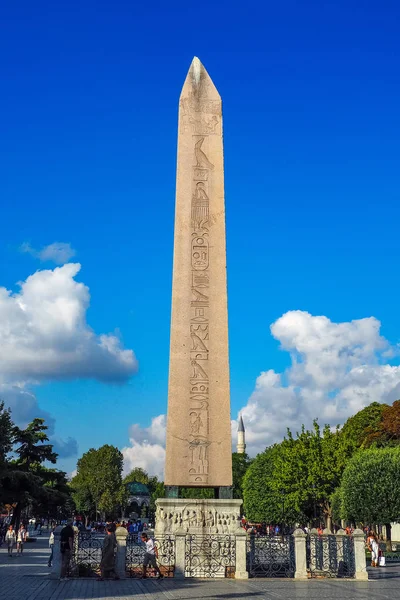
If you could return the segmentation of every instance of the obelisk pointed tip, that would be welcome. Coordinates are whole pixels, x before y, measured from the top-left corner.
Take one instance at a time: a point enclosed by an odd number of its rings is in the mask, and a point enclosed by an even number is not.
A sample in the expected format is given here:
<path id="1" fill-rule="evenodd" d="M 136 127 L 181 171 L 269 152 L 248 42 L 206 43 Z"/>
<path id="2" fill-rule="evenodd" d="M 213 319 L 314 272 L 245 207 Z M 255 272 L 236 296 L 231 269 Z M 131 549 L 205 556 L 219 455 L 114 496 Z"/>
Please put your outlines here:
<path id="1" fill-rule="evenodd" d="M 195 95 L 206 95 L 209 91 L 213 97 L 219 98 L 219 94 L 206 69 L 203 64 L 197 56 L 194 56 L 189 69 L 182 91 L 181 96 L 187 94 L 189 90 Z"/>
<path id="2" fill-rule="evenodd" d="M 192 71 L 193 78 L 196 85 L 200 84 L 200 78 L 202 67 L 204 70 L 204 68 L 201 62 L 198 57 L 195 56 L 192 61 L 190 69 L 190 71 Z"/>

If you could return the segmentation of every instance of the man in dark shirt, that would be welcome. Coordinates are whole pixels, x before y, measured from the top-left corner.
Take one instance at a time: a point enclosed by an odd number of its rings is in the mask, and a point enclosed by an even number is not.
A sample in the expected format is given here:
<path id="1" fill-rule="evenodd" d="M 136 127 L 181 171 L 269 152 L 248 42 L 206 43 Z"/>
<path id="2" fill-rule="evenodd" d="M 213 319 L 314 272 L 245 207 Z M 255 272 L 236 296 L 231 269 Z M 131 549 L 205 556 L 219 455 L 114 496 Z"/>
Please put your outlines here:
<path id="1" fill-rule="evenodd" d="M 72 552 L 73 548 L 74 534 L 74 530 L 70 521 L 69 520 L 67 524 L 62 530 L 60 536 L 60 549 L 62 558 L 61 573 L 60 579 L 65 580 L 67 576 Z"/>

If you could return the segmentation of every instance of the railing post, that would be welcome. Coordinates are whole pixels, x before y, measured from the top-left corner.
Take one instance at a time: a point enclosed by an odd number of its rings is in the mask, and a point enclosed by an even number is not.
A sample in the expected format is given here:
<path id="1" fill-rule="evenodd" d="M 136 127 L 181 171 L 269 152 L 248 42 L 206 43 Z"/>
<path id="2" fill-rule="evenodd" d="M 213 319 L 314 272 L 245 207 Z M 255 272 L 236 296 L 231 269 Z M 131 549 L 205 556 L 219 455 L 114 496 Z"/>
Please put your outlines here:
<path id="1" fill-rule="evenodd" d="M 318 547 L 319 537 L 317 528 L 312 528 L 310 532 L 310 570 L 311 574 L 317 570 L 317 564 L 319 545 Z"/>
<path id="2" fill-rule="evenodd" d="M 354 546 L 355 570 L 355 579 L 360 580 L 368 580 L 368 574 L 366 564 L 365 542 L 364 538 L 364 534 L 362 530 L 357 529 L 353 532 Z"/>
<path id="3" fill-rule="evenodd" d="M 60 525 L 55 528 L 54 534 L 54 547 L 53 552 L 52 567 L 50 575 L 50 579 L 59 579 L 61 572 L 61 566 L 62 560 L 60 548 L 60 534 L 64 526 Z"/>
<path id="4" fill-rule="evenodd" d="M 243 530 L 239 530 L 235 532 L 236 557 L 235 576 L 236 579 L 248 579 L 249 575 L 247 569 L 246 558 L 247 560 L 247 533 Z"/>
<path id="5" fill-rule="evenodd" d="M 338 568 L 337 575 L 340 576 L 346 574 L 345 555 L 344 550 L 344 542 L 346 533 L 343 529 L 339 529 L 335 534 L 336 538 L 337 556 L 337 570 Z"/>
<path id="6" fill-rule="evenodd" d="M 69 571 L 71 577 L 79 577 L 79 530 L 77 526 L 73 526 L 74 535 L 73 542 L 73 549 L 71 555 L 71 559 L 69 565 Z"/>
<path id="7" fill-rule="evenodd" d="M 295 555 L 295 572 L 294 579 L 306 579 L 307 577 L 306 547 L 306 539 L 307 537 L 303 530 L 299 528 L 294 531 Z"/>
<path id="8" fill-rule="evenodd" d="M 122 527 L 118 527 L 115 532 L 117 544 L 116 561 L 116 573 L 120 579 L 126 579 L 126 548 L 128 532 L 126 528 Z"/>
<path id="9" fill-rule="evenodd" d="M 175 536 L 175 569 L 174 576 L 177 578 L 185 578 L 185 549 L 186 535 L 185 533 L 177 532 Z"/>

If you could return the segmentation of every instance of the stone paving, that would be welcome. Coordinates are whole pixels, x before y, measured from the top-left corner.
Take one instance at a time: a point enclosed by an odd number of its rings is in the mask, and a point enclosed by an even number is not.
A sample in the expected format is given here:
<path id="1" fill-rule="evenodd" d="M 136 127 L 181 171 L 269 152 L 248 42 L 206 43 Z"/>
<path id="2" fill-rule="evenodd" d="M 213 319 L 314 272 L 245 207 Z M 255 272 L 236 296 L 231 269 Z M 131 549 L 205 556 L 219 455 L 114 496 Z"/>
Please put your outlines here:
<path id="1" fill-rule="evenodd" d="M 4 543 L 0 550 L 0 600 L 188 600 L 251 599 L 258 600 L 393 600 L 400 599 L 400 565 L 372 571 L 369 575 L 374 578 L 367 582 L 360 582 L 341 580 L 318 580 L 308 581 L 252 579 L 247 581 L 223 580 L 203 580 L 187 579 L 183 580 L 165 579 L 161 581 L 151 580 L 133 580 L 98 582 L 92 579 L 73 580 L 64 582 L 49 579 L 48 558 L 48 538 L 46 534 L 33 543 L 26 544 L 23 557 L 8 558 Z"/>

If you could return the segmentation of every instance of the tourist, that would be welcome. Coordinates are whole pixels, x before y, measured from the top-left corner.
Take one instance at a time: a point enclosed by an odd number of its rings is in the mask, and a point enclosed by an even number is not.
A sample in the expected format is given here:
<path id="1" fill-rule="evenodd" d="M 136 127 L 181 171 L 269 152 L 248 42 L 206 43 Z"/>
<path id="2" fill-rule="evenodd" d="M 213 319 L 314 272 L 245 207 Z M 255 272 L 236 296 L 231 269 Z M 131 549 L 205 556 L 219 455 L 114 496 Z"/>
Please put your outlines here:
<path id="1" fill-rule="evenodd" d="M 143 564 L 143 573 L 142 577 L 147 578 L 146 571 L 147 566 L 153 567 L 158 574 L 158 579 L 162 579 L 163 577 L 157 564 L 158 551 L 153 539 L 148 537 L 147 533 L 142 533 L 141 538 L 146 547 Z"/>
<path id="2" fill-rule="evenodd" d="M 14 529 L 12 525 L 10 525 L 7 532 L 5 536 L 5 540 L 7 544 L 8 550 L 8 556 L 11 557 L 12 555 L 13 549 L 15 545 L 16 541 L 16 535 Z"/>
<path id="3" fill-rule="evenodd" d="M 371 553 L 371 566 L 374 567 L 378 567 L 379 565 L 379 545 L 377 537 L 374 531 L 370 529 L 366 542 L 367 546 Z"/>
<path id="4" fill-rule="evenodd" d="M 25 526 L 21 523 L 17 536 L 17 556 L 22 555 L 23 551 L 23 547 L 26 540 L 26 531 Z"/>
<path id="5" fill-rule="evenodd" d="M 106 530 L 106 534 L 103 541 L 102 553 L 102 557 L 100 565 L 101 575 L 97 580 L 102 581 L 106 578 L 112 578 L 117 581 L 119 578 L 115 571 L 115 558 L 116 560 L 115 552 L 117 544 L 116 540 L 115 531 L 115 524 L 109 524 Z"/>
<path id="6" fill-rule="evenodd" d="M 62 561 L 61 568 L 60 580 L 64 580 L 67 578 L 68 574 L 71 557 L 73 549 L 74 535 L 74 530 L 72 526 L 72 520 L 68 520 L 67 523 L 61 531 L 60 538 L 60 549 Z"/>
<path id="7" fill-rule="evenodd" d="M 53 559 L 54 551 L 55 536 L 54 534 L 55 528 L 53 528 L 50 534 L 49 541 L 50 554 L 48 562 L 48 567 L 51 568 Z"/>

